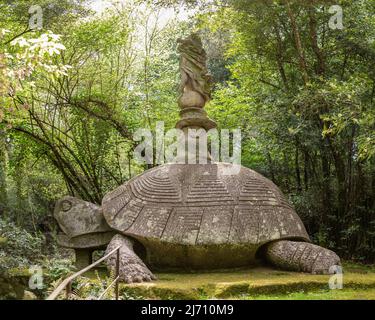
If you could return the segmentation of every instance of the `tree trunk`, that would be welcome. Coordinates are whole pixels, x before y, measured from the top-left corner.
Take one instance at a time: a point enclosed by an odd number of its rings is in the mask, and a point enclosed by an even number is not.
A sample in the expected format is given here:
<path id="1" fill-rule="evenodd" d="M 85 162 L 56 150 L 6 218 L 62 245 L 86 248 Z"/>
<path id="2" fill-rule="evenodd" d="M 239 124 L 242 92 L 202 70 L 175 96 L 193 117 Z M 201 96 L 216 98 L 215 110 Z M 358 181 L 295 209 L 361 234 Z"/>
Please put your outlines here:
<path id="1" fill-rule="evenodd" d="M 301 38 L 298 26 L 294 15 L 291 9 L 289 1 L 285 1 L 287 10 L 287 14 L 290 20 L 294 38 L 294 40 L 296 48 L 298 54 L 298 58 L 300 67 L 300 71 L 305 85 L 309 82 L 309 78 L 307 69 L 307 65 L 305 56 L 304 51 L 302 45 Z"/>
<path id="2" fill-rule="evenodd" d="M 6 137 L 4 132 L 0 131 L 0 216 L 4 214 L 6 210 L 7 206 L 7 184 L 6 180 L 7 172 L 7 156 L 6 141 Z"/>
<path id="3" fill-rule="evenodd" d="M 309 0 L 309 6 L 308 10 L 309 16 L 309 21 L 310 35 L 311 45 L 317 59 L 317 66 L 316 73 L 319 75 L 323 75 L 325 72 L 326 67 L 325 60 L 325 56 L 322 50 L 319 48 L 317 32 L 317 22 L 315 14 L 314 2 L 313 0 Z"/>

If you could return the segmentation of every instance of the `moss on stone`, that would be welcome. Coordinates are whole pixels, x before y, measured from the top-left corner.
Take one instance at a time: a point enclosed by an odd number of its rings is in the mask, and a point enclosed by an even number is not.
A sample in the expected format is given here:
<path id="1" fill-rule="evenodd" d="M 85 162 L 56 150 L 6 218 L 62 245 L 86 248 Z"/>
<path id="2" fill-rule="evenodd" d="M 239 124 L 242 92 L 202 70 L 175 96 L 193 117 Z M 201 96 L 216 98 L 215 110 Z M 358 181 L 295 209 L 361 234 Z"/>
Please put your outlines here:
<path id="1" fill-rule="evenodd" d="M 5 299 L 22 299 L 24 293 L 25 285 L 23 279 L 18 278 L 13 276 L 8 273 L 3 273 L 1 274 L 0 275 L 0 300 Z"/>
<path id="2" fill-rule="evenodd" d="M 28 278 L 31 276 L 30 270 L 27 268 L 13 268 L 9 270 L 9 274 L 11 277 Z"/>
<path id="3" fill-rule="evenodd" d="M 1 237 L 0 238 L 0 248 L 6 245 L 7 242 L 7 238 Z"/>
<path id="4" fill-rule="evenodd" d="M 159 280 L 151 283 L 131 284 L 121 284 L 121 291 L 128 296 L 139 297 L 146 299 L 211 299 L 215 298 L 224 299 L 257 299 L 257 297 L 287 297 L 291 295 L 297 295 L 301 298 L 303 294 L 308 295 L 321 292 L 325 297 L 335 297 L 339 298 L 344 295 L 344 291 L 356 292 L 363 297 L 375 295 L 375 273 L 367 269 L 362 271 L 350 265 L 344 268 L 344 290 L 334 290 L 343 292 L 340 294 L 334 295 L 330 293 L 328 282 L 331 275 L 313 275 L 301 273 L 289 272 L 281 272 L 276 270 L 265 268 L 246 269 L 229 272 L 191 273 L 161 273 L 157 274 Z"/>
<path id="5" fill-rule="evenodd" d="M 200 290 L 196 290 L 195 288 L 181 288 L 181 289 L 174 287 L 169 288 L 167 287 L 159 286 L 156 284 L 150 283 L 152 284 L 134 284 L 122 285 L 120 290 L 120 294 L 123 295 L 134 298 L 154 299 L 169 300 L 195 300 L 200 299 Z"/>

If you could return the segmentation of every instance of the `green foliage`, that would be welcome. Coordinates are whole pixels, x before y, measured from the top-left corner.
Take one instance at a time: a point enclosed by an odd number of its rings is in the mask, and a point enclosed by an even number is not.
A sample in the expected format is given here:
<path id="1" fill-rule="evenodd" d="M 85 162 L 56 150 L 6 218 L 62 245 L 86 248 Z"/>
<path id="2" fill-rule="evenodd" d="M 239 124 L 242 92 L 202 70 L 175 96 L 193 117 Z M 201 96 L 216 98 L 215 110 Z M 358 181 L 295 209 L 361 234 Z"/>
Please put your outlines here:
<path id="1" fill-rule="evenodd" d="M 70 259 L 64 259 L 47 257 L 43 262 L 43 268 L 45 271 L 49 282 L 54 282 L 58 280 L 63 279 L 69 274 L 75 271 L 75 267 Z"/>
<path id="2" fill-rule="evenodd" d="M 0 219 L 0 236 L 3 240 L 3 243 L 0 247 L 0 268 L 5 270 L 13 268 L 18 268 L 29 267 L 34 263 L 38 262 L 42 256 L 41 251 L 43 240 L 42 235 L 34 235 L 21 228 L 17 227 L 14 223 L 8 220 Z"/>
<path id="3" fill-rule="evenodd" d="M 375 147 L 374 83 L 375 37 L 374 2 L 346 0 L 337 2 L 344 8 L 344 30 L 332 30 L 327 26 L 331 15 L 328 10 L 329 3 L 298 1 L 252 1 L 236 0 L 214 1 L 209 5 L 203 1 L 139 1 L 115 6 L 98 15 L 84 7 L 84 1 L 53 1 L 54 8 L 46 6 L 49 1 L 39 0 L 33 4 L 40 4 L 46 11 L 46 28 L 38 31 L 26 30 L 28 1 L 18 1 L 15 6 L 6 1 L 0 2 L 0 100 L 0 212 L 20 226 L 36 231 L 42 220 L 51 215 L 55 200 L 68 193 L 99 204 L 104 194 L 144 170 L 132 158 L 134 131 L 139 128 L 155 128 L 156 121 L 164 120 L 166 129 L 174 128 L 177 118 L 178 58 L 176 52 L 176 39 L 194 30 L 201 34 L 208 56 L 208 64 L 215 81 L 213 99 L 207 107 L 208 114 L 223 128 L 242 130 L 242 164 L 264 174 L 282 188 L 296 208 L 314 241 L 336 250 L 342 257 L 373 262 L 375 257 L 374 189 Z M 186 22 L 173 19 L 164 24 L 161 6 L 178 6 L 182 3 L 200 5 L 193 18 Z"/>
<path id="4" fill-rule="evenodd" d="M 375 258 L 374 243 L 374 188 L 372 183 L 374 174 L 374 97 L 374 40 L 375 33 L 373 12 L 375 6 L 366 1 L 341 1 L 344 11 L 344 30 L 332 30 L 327 26 L 331 16 L 324 4 L 311 5 L 307 2 L 290 2 L 290 8 L 284 3 L 278 1 L 268 4 L 233 0 L 223 7 L 218 6 L 215 13 L 201 14 L 199 27 L 211 29 L 214 35 L 218 29 L 230 34 L 226 52 L 227 67 L 231 72 L 231 79 L 218 86 L 211 104 L 208 109 L 211 116 L 216 119 L 221 127 L 241 127 L 243 137 L 243 164 L 268 176 L 289 195 L 314 241 L 336 250 L 341 256 L 371 261 Z"/>
<path id="5" fill-rule="evenodd" d="M 103 297 L 101 296 L 115 279 L 113 274 L 108 275 L 98 271 L 96 269 L 93 276 L 84 275 L 77 278 L 73 281 L 72 286 L 72 293 L 70 299 L 79 300 L 98 300 L 100 297 L 104 300 L 109 300 L 114 299 L 114 287 L 112 287 L 105 293 Z M 51 291 L 53 287 L 57 286 L 59 282 L 57 281 L 53 283 L 49 291 Z"/>
<path id="6" fill-rule="evenodd" d="M 61 38 L 56 39 L 64 43 L 64 51 L 60 42 L 50 46 L 43 43 L 43 51 L 54 53 L 53 57 L 36 55 L 43 67 L 33 77 L 25 79 L 22 83 L 23 88 L 28 84 L 31 91 L 18 91 L 12 96 L 7 98 L 8 104 L 14 105 L 3 114 L 5 121 L 1 124 L 0 185 L 3 189 L 0 208 L 18 222 L 27 221 L 28 226 L 36 229 L 39 221 L 49 214 L 56 199 L 68 193 L 99 204 L 104 194 L 143 170 L 132 159 L 132 134 L 139 127 L 153 127 L 156 120 L 165 120 L 167 129 L 173 127 L 178 115 L 176 97 L 178 60 L 175 51 L 175 40 L 183 30 L 174 20 L 163 26 L 156 23 L 160 13 L 149 8 L 145 10 L 130 4 L 117 7 L 99 16 L 87 12 L 86 19 L 77 20 L 81 13 L 79 3 L 73 11 L 74 4 L 68 2 L 60 5 L 66 6 L 65 13 L 74 11 L 77 15 L 56 17 L 52 29 L 61 33 Z M 23 45 L 13 47 L 22 53 L 28 52 L 30 41 L 34 42 L 38 33 L 34 32 L 16 37 L 14 41 Z M 51 68 L 56 69 L 59 65 L 62 69 L 51 78 Z M 19 62 L 27 65 L 29 60 L 34 61 L 32 57 L 27 56 Z M 19 26 L 10 24 L 12 34 L 16 34 Z M 136 37 L 144 29 L 144 40 Z M 40 37 L 45 37 L 42 29 Z"/>

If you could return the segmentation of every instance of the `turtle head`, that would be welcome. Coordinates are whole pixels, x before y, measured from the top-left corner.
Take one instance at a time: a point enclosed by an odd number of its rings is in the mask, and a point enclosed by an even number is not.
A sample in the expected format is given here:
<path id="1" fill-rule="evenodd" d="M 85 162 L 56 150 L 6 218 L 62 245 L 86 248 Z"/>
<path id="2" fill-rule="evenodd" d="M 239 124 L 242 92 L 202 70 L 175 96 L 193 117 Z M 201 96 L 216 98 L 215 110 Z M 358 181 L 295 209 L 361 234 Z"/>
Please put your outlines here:
<path id="1" fill-rule="evenodd" d="M 54 212 L 54 216 L 64 234 L 70 238 L 88 234 L 110 231 L 111 230 L 105 220 L 101 209 L 98 205 L 70 196 L 66 196 L 56 202 Z"/>

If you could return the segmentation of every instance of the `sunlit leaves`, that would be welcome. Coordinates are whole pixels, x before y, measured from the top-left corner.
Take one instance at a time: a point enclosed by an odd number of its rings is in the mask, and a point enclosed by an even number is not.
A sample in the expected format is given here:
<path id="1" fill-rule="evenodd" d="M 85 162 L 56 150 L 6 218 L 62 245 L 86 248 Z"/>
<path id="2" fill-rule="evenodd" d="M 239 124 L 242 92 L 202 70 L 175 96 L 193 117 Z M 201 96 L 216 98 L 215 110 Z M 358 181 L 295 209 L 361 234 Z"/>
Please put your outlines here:
<path id="1" fill-rule="evenodd" d="M 21 36 L 11 41 L 8 47 L 4 48 L 0 54 L 0 64 L 2 84 L 1 90 L 0 121 L 7 112 L 13 119 L 14 114 L 14 101 L 19 99 L 20 96 L 29 96 L 35 87 L 35 82 L 37 78 L 48 78 L 52 80 L 56 77 L 66 75 L 70 66 L 55 62 L 55 57 L 61 54 L 65 47 L 60 42 L 60 36 L 49 32 L 41 34 L 39 37 L 25 37 Z M 19 112 L 25 104 L 21 101 Z M 12 119 L 7 119 L 8 123 L 12 122 Z"/>

